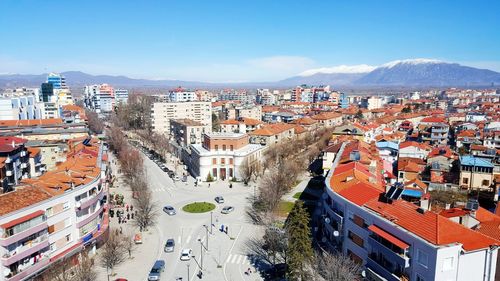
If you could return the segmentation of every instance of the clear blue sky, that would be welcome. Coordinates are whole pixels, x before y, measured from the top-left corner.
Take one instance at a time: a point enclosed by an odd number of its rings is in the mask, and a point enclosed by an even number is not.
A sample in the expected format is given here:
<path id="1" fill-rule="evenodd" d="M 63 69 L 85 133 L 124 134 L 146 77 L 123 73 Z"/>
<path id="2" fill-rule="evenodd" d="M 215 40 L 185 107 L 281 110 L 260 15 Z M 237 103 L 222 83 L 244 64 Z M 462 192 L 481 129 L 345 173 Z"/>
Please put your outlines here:
<path id="1" fill-rule="evenodd" d="M 40 73 L 50 71 L 79 70 L 94 74 L 118 74 L 141 78 L 165 78 L 210 81 L 266 81 L 284 78 L 313 68 L 363 64 L 379 65 L 392 60 L 414 58 L 434 58 L 500 71 L 500 1 L 394 1 L 386 0 L 360 1 L 304 1 L 253 0 L 147 1 L 46 1 L 1 0 L 0 6 L 0 73 Z"/>

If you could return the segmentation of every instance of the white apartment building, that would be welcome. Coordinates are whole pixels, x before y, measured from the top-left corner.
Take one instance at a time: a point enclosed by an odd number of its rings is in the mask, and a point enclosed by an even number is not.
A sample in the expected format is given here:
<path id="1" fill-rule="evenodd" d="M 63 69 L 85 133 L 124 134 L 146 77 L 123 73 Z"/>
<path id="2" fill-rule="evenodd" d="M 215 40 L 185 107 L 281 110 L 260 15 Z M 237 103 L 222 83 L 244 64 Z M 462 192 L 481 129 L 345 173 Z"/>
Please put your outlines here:
<path id="1" fill-rule="evenodd" d="M 199 122 L 207 126 L 212 124 L 211 102 L 155 102 L 152 107 L 152 124 L 155 131 L 161 133 L 168 135 L 170 134 L 170 119 L 190 119 L 194 121 Z"/>
<path id="2" fill-rule="evenodd" d="M 92 153 L 81 151 L 74 154 L 56 171 L 48 172 L 36 180 L 28 180 L 11 192 L 0 194 L 0 256 L 2 257 L 0 281 L 13 281 L 28 280 L 55 262 L 64 258 L 74 258 L 76 254 L 85 249 L 95 250 L 96 242 L 104 238 L 108 228 L 107 203 L 103 200 L 107 193 L 106 172 L 106 166 L 102 161 L 103 150 L 101 144 L 92 139 L 87 147 Z M 86 180 L 81 178 L 82 170 L 87 176 Z"/>
<path id="3" fill-rule="evenodd" d="M 374 97 L 369 97 L 367 100 L 367 104 L 366 108 L 369 110 L 371 110 L 381 108 L 383 107 L 384 103 L 382 98 L 373 96 Z"/>
<path id="4" fill-rule="evenodd" d="M 493 281 L 495 277 L 498 243 L 493 239 L 416 205 L 398 198 L 390 189 L 387 193 L 377 179 L 376 158 L 369 164 L 354 160 L 349 155 L 358 151 L 346 151 L 347 145 L 342 142 L 325 182 L 326 186 L 323 197 L 323 210 L 317 235 L 327 246 L 338 249 L 363 265 L 366 280 L 389 281 L 409 280 L 422 281 L 433 280 L 480 281 L 484 280 Z"/>
<path id="5" fill-rule="evenodd" d="M 169 93 L 169 101 L 172 102 L 188 102 L 197 101 L 198 99 L 196 92 L 192 91 L 182 90 L 184 89 L 180 88 Z"/>

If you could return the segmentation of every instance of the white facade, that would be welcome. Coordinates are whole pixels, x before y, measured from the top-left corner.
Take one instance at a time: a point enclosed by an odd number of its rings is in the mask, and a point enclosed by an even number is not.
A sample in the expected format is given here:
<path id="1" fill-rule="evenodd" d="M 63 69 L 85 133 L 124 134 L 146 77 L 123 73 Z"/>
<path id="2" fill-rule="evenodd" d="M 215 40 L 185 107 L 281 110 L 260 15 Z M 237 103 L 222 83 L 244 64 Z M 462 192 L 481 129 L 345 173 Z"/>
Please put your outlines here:
<path id="1" fill-rule="evenodd" d="M 197 101 L 197 97 L 198 98 L 195 92 L 191 91 L 175 91 L 169 93 L 169 100 L 172 102 L 188 102 Z"/>
<path id="2" fill-rule="evenodd" d="M 383 104 L 383 99 L 379 97 L 371 97 L 367 99 L 367 109 L 370 110 L 381 108 L 382 108 Z"/>
<path id="3" fill-rule="evenodd" d="M 152 124 L 155 131 L 161 133 L 168 135 L 170 134 L 170 119 L 190 119 L 201 123 L 204 125 L 212 125 L 212 121 L 211 102 L 158 102 L 153 104 L 152 111 Z"/>

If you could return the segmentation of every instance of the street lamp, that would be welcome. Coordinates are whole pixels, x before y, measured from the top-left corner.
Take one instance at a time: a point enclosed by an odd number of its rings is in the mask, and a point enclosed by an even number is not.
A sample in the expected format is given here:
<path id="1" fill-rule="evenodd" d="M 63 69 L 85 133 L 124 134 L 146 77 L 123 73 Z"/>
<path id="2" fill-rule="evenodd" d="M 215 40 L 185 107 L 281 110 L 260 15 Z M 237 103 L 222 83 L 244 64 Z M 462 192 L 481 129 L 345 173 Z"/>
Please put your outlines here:
<path id="1" fill-rule="evenodd" d="M 210 222 L 211 220 L 210 229 L 210 234 L 213 234 L 213 211 L 210 212 L 211 219 Z M 208 247 L 208 242 L 207 244 L 207 249 Z"/>
<path id="2" fill-rule="evenodd" d="M 209 239 L 208 226 L 204 225 L 203 226 L 205 227 L 206 231 L 206 251 L 210 250 L 209 249 L 209 242 L 208 244 Z"/>
<path id="3" fill-rule="evenodd" d="M 190 279 L 190 270 L 189 267 L 190 269 L 190 264 L 187 264 L 187 280 L 189 281 Z"/>
<path id="4" fill-rule="evenodd" d="M 200 242 L 200 270 L 203 270 L 203 244 L 201 238 L 197 240 Z"/>

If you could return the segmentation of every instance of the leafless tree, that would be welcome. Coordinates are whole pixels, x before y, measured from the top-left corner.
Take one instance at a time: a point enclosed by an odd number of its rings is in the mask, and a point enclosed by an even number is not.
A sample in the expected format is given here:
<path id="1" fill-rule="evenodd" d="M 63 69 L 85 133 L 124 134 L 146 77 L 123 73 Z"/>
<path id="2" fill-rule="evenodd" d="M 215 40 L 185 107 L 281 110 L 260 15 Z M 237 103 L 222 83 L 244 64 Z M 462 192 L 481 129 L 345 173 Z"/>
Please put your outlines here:
<path id="1" fill-rule="evenodd" d="M 262 238 L 251 238 L 246 241 L 245 245 L 247 252 L 258 257 L 260 259 L 268 263 L 269 265 L 274 266 L 279 263 L 286 262 L 287 254 L 287 241 L 286 232 L 283 231 L 275 227 L 268 227 L 264 235 Z"/>
<path id="2" fill-rule="evenodd" d="M 135 217 L 135 224 L 139 227 L 141 231 L 146 230 L 151 226 L 154 225 L 156 219 L 158 214 L 156 209 L 156 205 L 153 201 L 152 195 L 148 188 L 142 190 L 137 192 L 137 197 L 135 200 L 134 209 L 138 211 Z"/>
<path id="3" fill-rule="evenodd" d="M 245 184 L 248 184 L 252 178 L 252 177 L 256 172 L 255 164 L 251 163 L 250 163 L 249 159 L 245 159 L 241 166 L 240 164 L 239 172 Z"/>
<path id="4" fill-rule="evenodd" d="M 100 134 L 103 132 L 104 128 L 104 123 L 99 118 L 97 113 L 92 111 L 87 110 L 86 109 L 85 114 L 87 118 L 87 123 L 91 131 L 96 134 Z"/>
<path id="5" fill-rule="evenodd" d="M 107 241 L 102 248 L 102 251 L 100 257 L 100 263 L 103 268 L 110 269 L 113 275 L 113 270 L 116 266 L 125 261 L 126 257 L 126 252 L 123 245 L 121 238 L 112 231 L 109 232 L 109 237 Z"/>
<path id="6" fill-rule="evenodd" d="M 129 258 L 132 258 L 132 254 L 135 249 L 135 242 L 134 242 L 132 234 L 127 234 L 122 236 L 123 240 L 123 244 L 125 249 L 126 249 Z"/>
<path id="7" fill-rule="evenodd" d="M 89 257 L 86 253 L 82 253 L 79 260 L 79 264 L 76 266 L 74 271 L 75 273 L 74 279 L 71 281 L 92 281 L 97 280 L 97 273 L 94 267 L 94 259 Z"/>
<path id="8" fill-rule="evenodd" d="M 125 148 L 127 146 L 127 142 L 124 135 L 122 131 L 119 127 L 115 126 L 112 126 L 111 128 L 107 130 L 106 134 L 108 138 L 108 144 L 110 145 L 111 151 L 112 149 L 115 153 L 119 154 L 121 150 Z"/>
<path id="9" fill-rule="evenodd" d="M 315 276 L 314 280 L 335 281 L 342 281 L 361 280 L 360 272 L 362 266 L 351 259 L 346 255 L 338 253 L 336 254 L 325 252 L 323 253 L 317 254 L 314 262 L 312 268 L 316 276 Z"/>
<path id="10" fill-rule="evenodd" d="M 118 156 L 121 165 L 120 165 L 122 172 L 126 178 L 130 178 L 138 173 L 140 173 L 143 167 L 143 159 L 140 154 L 138 150 L 128 145 L 120 151 Z"/>
<path id="11" fill-rule="evenodd" d="M 49 268 L 39 277 L 35 280 L 40 281 L 72 281 L 73 277 L 73 273 L 70 260 L 68 259 L 62 259 L 51 264 Z"/>

